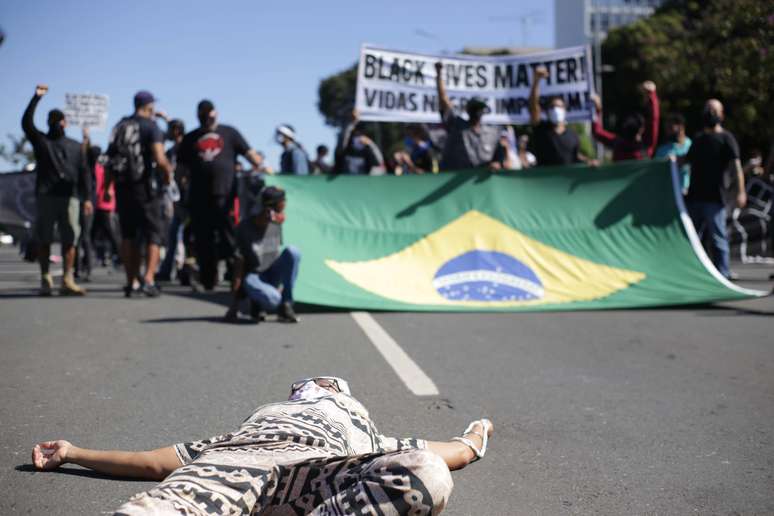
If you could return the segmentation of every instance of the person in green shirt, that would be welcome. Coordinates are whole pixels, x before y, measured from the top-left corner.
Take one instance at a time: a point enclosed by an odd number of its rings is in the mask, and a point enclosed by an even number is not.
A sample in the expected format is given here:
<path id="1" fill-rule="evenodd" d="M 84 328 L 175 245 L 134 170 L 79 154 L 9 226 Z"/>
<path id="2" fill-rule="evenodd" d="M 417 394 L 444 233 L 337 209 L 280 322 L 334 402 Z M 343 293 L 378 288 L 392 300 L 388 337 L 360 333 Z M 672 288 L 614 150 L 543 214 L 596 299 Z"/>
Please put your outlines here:
<path id="1" fill-rule="evenodd" d="M 664 158 L 671 155 L 678 156 L 685 156 L 691 148 L 692 140 L 686 135 L 685 128 L 685 121 L 683 116 L 677 113 L 673 113 L 666 117 L 664 130 L 665 134 L 665 141 L 657 149 L 653 158 Z M 681 189 L 684 195 L 687 193 L 690 183 L 690 165 L 686 163 L 679 168 Z"/>

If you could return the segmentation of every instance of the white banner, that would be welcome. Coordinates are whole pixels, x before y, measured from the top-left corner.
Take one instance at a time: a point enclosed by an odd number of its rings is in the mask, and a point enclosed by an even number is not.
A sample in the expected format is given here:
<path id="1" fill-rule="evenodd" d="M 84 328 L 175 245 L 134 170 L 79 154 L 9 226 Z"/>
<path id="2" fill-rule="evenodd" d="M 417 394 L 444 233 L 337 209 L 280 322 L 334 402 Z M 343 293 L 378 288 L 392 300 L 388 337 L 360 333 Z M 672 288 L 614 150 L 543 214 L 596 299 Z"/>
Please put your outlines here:
<path id="1" fill-rule="evenodd" d="M 105 129 L 107 124 L 109 101 L 107 95 L 91 94 L 77 94 L 67 93 L 65 96 L 65 106 L 64 113 L 67 118 L 68 124 L 80 127 L 91 127 L 101 129 Z"/>
<path id="2" fill-rule="evenodd" d="M 550 74 L 540 85 L 541 106 L 557 95 L 565 100 L 568 121 L 583 121 L 592 119 L 590 96 L 594 90 L 589 47 L 575 47 L 528 55 L 487 57 L 460 55 L 425 55 L 380 49 L 366 45 L 361 50 L 357 80 L 356 105 L 361 120 L 372 121 L 439 123 L 435 62 L 443 62 L 442 76 L 452 105 L 462 113 L 468 100 L 475 96 L 487 102 L 488 110 L 483 119 L 484 123 L 497 124 L 529 124 L 528 101 L 534 70 L 543 64 Z"/>

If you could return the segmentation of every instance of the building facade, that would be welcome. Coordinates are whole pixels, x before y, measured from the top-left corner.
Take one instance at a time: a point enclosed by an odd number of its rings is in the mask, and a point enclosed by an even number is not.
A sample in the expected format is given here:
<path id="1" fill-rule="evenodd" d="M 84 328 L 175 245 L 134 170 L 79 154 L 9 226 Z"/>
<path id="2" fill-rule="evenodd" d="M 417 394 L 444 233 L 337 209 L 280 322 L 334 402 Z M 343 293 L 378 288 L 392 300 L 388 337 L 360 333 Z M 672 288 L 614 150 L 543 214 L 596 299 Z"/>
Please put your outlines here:
<path id="1" fill-rule="evenodd" d="M 609 30 L 621 26 L 627 25 L 641 18 L 652 15 L 656 9 L 664 0 L 554 0 L 555 38 L 555 48 L 561 48 L 595 43 L 597 39 L 604 40 Z"/>

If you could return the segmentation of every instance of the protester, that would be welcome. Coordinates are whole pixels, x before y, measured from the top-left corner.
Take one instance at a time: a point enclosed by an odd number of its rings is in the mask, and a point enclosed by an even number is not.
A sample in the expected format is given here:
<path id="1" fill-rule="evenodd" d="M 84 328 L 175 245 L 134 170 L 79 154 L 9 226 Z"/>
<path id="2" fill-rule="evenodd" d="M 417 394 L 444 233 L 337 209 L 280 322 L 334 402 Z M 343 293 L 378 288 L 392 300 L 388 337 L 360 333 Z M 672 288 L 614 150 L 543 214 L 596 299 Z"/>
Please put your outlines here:
<path id="1" fill-rule="evenodd" d="M 730 252 L 726 224 L 726 212 L 723 193 L 724 173 L 732 165 L 736 175 L 737 185 L 736 206 L 743 209 L 747 202 L 744 176 L 740 160 L 739 148 L 735 137 L 723 128 L 724 112 L 722 103 L 716 99 L 711 99 L 706 102 L 702 117 L 704 129 L 694 138 L 688 154 L 677 159 L 679 164 L 686 163 L 691 164 L 691 180 L 686 199 L 687 209 L 700 238 L 708 228 L 711 235 L 712 259 L 719 272 L 727 278 L 733 279 L 729 266 Z"/>
<path id="2" fill-rule="evenodd" d="M 475 97 L 467 101 L 465 108 L 468 118 L 464 118 L 455 111 L 448 96 L 442 75 L 444 65 L 439 61 L 435 65 L 436 73 L 436 83 L 441 121 L 447 132 L 447 136 L 440 164 L 440 170 L 459 170 L 489 166 L 492 162 L 499 138 L 499 132 L 496 127 L 482 124 L 482 118 L 487 108 L 486 102 Z"/>
<path id="3" fill-rule="evenodd" d="M 629 114 L 623 120 L 618 134 L 607 131 L 602 126 L 602 103 L 598 95 L 592 95 L 595 111 L 592 124 L 592 132 L 596 140 L 613 150 L 613 161 L 648 159 L 653 156 L 658 140 L 658 130 L 660 122 L 660 106 L 655 83 L 651 81 L 646 81 L 639 86 L 646 99 L 645 115 L 638 113 Z"/>
<path id="4" fill-rule="evenodd" d="M 328 174 L 332 171 L 332 167 L 325 159 L 329 152 L 328 146 L 322 144 L 317 146 L 316 151 L 316 155 L 315 159 L 311 163 L 311 173 L 315 175 L 324 174 Z"/>
<path id="5" fill-rule="evenodd" d="M 178 246 L 183 236 L 183 224 L 188 216 L 185 206 L 188 198 L 189 176 L 187 166 L 179 164 L 177 159 L 181 143 L 185 134 L 185 126 L 181 119 L 172 119 L 167 122 L 166 140 L 171 140 L 172 144 L 165 154 L 174 168 L 174 183 L 177 187 L 178 199 L 175 201 L 172 195 L 165 196 L 172 205 L 172 215 L 165 242 L 165 256 L 156 275 L 156 281 L 170 281 L 173 267 L 181 271 L 185 258 L 184 245 Z"/>
<path id="6" fill-rule="evenodd" d="M 277 127 L 275 131 L 275 139 L 284 149 L 280 159 L 280 174 L 309 175 L 309 161 L 307 153 L 299 143 L 297 143 L 295 130 L 290 124 L 282 124 Z"/>
<path id="7" fill-rule="evenodd" d="M 395 164 L 395 171 L 396 175 L 407 173 L 421 174 L 438 171 L 438 164 L 434 152 L 432 142 L 423 127 L 418 124 L 408 124 L 406 127 L 406 136 L 404 140 L 404 149 L 394 153 L 393 157 Z"/>
<path id="8" fill-rule="evenodd" d="M 664 130 L 665 134 L 665 142 L 657 148 L 654 157 L 657 158 L 664 158 L 672 155 L 677 156 L 685 156 L 691 147 L 692 141 L 686 134 L 684 117 L 678 113 L 674 113 L 667 116 L 665 120 Z M 687 194 L 688 188 L 690 184 L 690 165 L 684 164 L 680 169 L 680 184 L 682 189 L 683 195 Z"/>
<path id="9" fill-rule="evenodd" d="M 164 135 L 155 122 L 155 98 L 150 92 L 142 90 L 134 96 L 134 113 L 122 119 L 113 129 L 107 153 L 108 157 L 107 179 L 108 189 L 115 180 L 117 206 L 122 238 L 122 258 L 127 282 L 124 288 L 124 294 L 127 298 L 136 293 L 142 293 L 149 297 L 157 297 L 161 294 L 153 279 L 159 262 L 160 249 L 163 239 L 161 224 L 161 208 L 162 184 L 169 184 L 172 180 L 173 168 L 166 157 L 163 146 Z M 141 274 L 141 245 L 145 242 L 145 271 Z"/>
<path id="10" fill-rule="evenodd" d="M 235 268 L 235 277 L 232 302 L 225 316 L 226 320 L 232 321 L 237 319 L 239 304 L 245 294 L 251 302 L 251 314 L 257 322 L 261 322 L 261 312 L 277 312 L 279 321 L 296 323 L 300 321 L 293 309 L 293 290 L 297 275 L 301 254 L 297 248 L 289 246 L 282 250 L 282 225 L 285 219 L 286 196 L 282 189 L 275 187 L 267 187 L 262 190 L 259 204 L 254 206 L 251 216 L 243 220 L 237 228 L 237 237 L 239 256 Z"/>
<path id="11" fill-rule="evenodd" d="M 85 291 L 74 281 L 75 245 L 80 233 L 79 216 L 82 202 L 84 213 L 91 213 L 93 209 L 91 198 L 91 179 L 87 169 L 85 156 L 80 143 L 65 136 L 66 118 L 60 109 L 52 109 L 48 114 L 48 133 L 43 133 L 34 126 L 34 114 L 40 99 L 48 92 L 48 86 L 39 84 L 22 117 L 22 128 L 33 149 L 36 162 L 36 180 L 35 187 L 37 212 L 35 224 L 38 244 L 38 258 L 41 276 L 40 296 L 51 296 L 53 287 L 53 280 L 49 271 L 50 253 L 56 225 L 60 236 L 63 261 L 63 272 L 60 295 L 84 295 Z"/>
<path id="12" fill-rule="evenodd" d="M 742 168 L 746 179 L 757 178 L 764 178 L 765 172 L 762 152 L 758 148 L 751 150 L 749 158 Z"/>
<path id="13" fill-rule="evenodd" d="M 546 120 L 541 120 L 540 81 L 549 77 L 548 70 L 543 66 L 535 68 L 529 99 L 530 122 L 533 127 L 534 149 L 538 166 L 564 165 L 582 162 L 594 167 L 598 162 L 583 155 L 580 151 L 580 142 L 576 133 L 567 126 L 565 102 L 561 97 L 552 97 L 546 105 Z"/>
<path id="14" fill-rule="evenodd" d="M 94 262 L 94 249 L 92 239 L 94 216 L 94 211 L 93 209 L 88 212 L 82 206 L 80 212 L 80 219 L 81 232 L 76 246 L 75 277 L 80 280 L 86 282 L 90 282 L 91 275 Z M 82 127 L 82 150 L 86 157 L 89 176 L 91 196 L 90 200 L 93 206 L 96 201 L 94 194 L 95 188 L 95 183 L 94 170 L 102 150 L 97 146 L 90 146 L 89 127 Z"/>
<path id="15" fill-rule="evenodd" d="M 353 110 L 352 119 L 342 132 L 338 141 L 336 151 L 336 157 L 335 172 L 354 175 L 362 174 L 371 175 L 380 175 L 385 173 L 385 166 L 383 156 L 379 148 L 363 131 L 357 110 Z"/>
<path id="16" fill-rule="evenodd" d="M 231 213 L 236 195 L 235 164 L 239 155 L 244 156 L 254 167 L 259 167 L 263 161 L 248 144 L 238 130 L 230 126 L 218 123 L 217 112 L 213 103 L 203 99 L 196 108 L 200 127 L 186 134 L 180 144 L 178 160 L 190 173 L 189 205 L 195 253 L 199 269 L 199 278 L 204 289 L 212 290 L 218 282 L 217 267 L 220 260 L 232 261 L 234 253 L 234 228 Z"/>
<path id="17" fill-rule="evenodd" d="M 348 383 L 340 378 L 319 376 L 301 380 L 292 384 L 288 401 L 268 404 L 258 408 L 233 432 L 210 438 L 143 452 L 104 451 L 81 448 L 63 440 L 41 442 L 32 448 L 32 462 L 38 470 L 53 470 L 64 464 L 72 463 L 109 475 L 163 481 L 147 491 L 137 494 L 117 510 L 118 515 L 151 514 L 265 514 L 347 514 L 436 515 L 446 508 L 453 484 L 449 470 L 459 470 L 485 456 L 494 425 L 487 419 L 472 421 L 460 436 L 443 442 L 387 437 L 379 433 L 366 408 L 352 396 Z"/>
<path id="18" fill-rule="evenodd" d="M 109 262 L 114 263 L 118 260 L 119 252 L 119 236 L 116 230 L 115 212 L 116 208 L 115 193 L 115 187 L 112 183 L 106 192 L 106 186 L 104 166 L 102 162 L 103 156 L 99 155 L 94 166 L 95 188 L 95 204 L 94 221 L 92 229 L 92 242 L 96 243 L 106 238 L 109 246 L 110 254 L 102 253 L 101 258 L 103 267 Z"/>

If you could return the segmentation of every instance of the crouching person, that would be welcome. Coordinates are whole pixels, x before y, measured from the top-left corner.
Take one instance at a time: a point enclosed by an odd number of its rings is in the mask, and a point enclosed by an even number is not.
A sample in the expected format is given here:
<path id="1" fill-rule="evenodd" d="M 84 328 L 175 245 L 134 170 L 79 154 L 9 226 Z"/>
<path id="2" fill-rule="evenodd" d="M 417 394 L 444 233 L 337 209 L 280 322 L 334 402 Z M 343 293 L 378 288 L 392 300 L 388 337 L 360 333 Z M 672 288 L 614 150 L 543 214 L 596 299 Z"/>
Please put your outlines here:
<path id="1" fill-rule="evenodd" d="M 237 321 L 239 305 L 244 296 L 249 299 L 251 316 L 257 321 L 263 320 L 267 312 L 276 312 L 279 320 L 283 322 L 300 322 L 293 308 L 293 288 L 297 277 L 300 258 L 300 251 L 292 245 L 282 249 L 282 224 L 285 218 L 286 195 L 281 188 L 270 186 L 261 191 L 260 201 L 253 209 L 250 216 L 242 221 L 236 231 L 238 250 L 235 271 L 235 280 L 232 287 L 233 295 L 232 303 L 225 316 L 226 321 Z"/>

